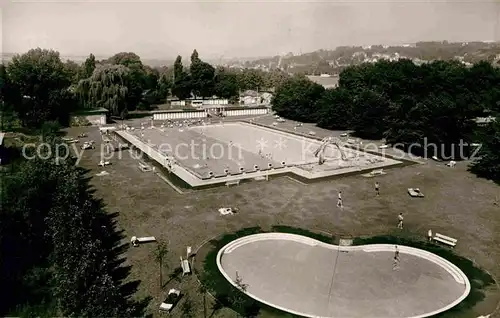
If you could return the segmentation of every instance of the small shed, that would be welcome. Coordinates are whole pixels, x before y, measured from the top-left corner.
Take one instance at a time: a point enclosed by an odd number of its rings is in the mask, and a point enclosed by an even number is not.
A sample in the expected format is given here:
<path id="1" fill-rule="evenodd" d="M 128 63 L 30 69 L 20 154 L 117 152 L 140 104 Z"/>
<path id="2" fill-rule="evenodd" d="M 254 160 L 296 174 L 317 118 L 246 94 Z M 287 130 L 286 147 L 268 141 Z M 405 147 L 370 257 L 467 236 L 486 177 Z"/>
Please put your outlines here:
<path id="1" fill-rule="evenodd" d="M 104 108 L 99 108 L 95 109 L 81 110 L 72 114 L 72 125 L 79 126 L 84 126 L 88 125 L 97 126 L 106 125 L 107 121 L 108 110 Z"/>

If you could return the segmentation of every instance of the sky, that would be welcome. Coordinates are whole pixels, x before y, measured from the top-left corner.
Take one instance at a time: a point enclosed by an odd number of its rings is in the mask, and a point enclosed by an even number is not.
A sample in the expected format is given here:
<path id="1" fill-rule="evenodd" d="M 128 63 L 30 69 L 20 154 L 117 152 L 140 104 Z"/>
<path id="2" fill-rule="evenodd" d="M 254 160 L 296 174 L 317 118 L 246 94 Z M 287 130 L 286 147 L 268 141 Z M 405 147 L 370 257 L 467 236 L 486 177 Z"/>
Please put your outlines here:
<path id="1" fill-rule="evenodd" d="M 331 49 L 343 45 L 400 44 L 434 40 L 463 41 L 500 41 L 500 1 L 448 1 L 430 0 L 409 1 L 405 0 L 325 1 L 255 1 L 202 1 L 101 1 L 97 0 L 65 1 L 17 1 L 1 0 L 1 33 L 0 42 L 3 53 L 21 53 L 35 47 L 54 49 L 67 56 L 85 56 L 92 52 L 98 56 L 107 56 L 124 51 L 134 52 L 144 58 L 172 59 L 178 54 L 189 55 L 195 47 L 202 58 L 271 56 L 278 54 L 308 52 L 320 49 Z"/>

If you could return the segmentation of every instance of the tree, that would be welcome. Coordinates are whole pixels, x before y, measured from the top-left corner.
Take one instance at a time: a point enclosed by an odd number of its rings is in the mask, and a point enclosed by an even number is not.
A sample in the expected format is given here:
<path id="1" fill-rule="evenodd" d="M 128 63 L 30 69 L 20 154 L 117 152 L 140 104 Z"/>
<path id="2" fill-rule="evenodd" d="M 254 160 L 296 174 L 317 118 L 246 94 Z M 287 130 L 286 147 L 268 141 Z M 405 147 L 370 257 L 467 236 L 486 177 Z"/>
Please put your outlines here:
<path id="1" fill-rule="evenodd" d="M 350 129 L 352 122 L 352 97 L 347 89 L 339 88 L 337 89 L 327 89 L 318 101 L 316 106 L 318 110 L 318 126 L 326 129 L 343 130 Z"/>
<path id="2" fill-rule="evenodd" d="M 160 242 L 157 245 L 156 249 L 154 251 L 154 258 L 157 263 L 158 263 L 159 267 L 159 284 L 161 290 L 163 287 L 163 272 L 164 260 L 168 254 L 168 247 L 166 243 Z"/>
<path id="3" fill-rule="evenodd" d="M 469 74 L 466 78 L 466 85 L 469 90 L 480 96 L 480 98 L 472 98 L 467 102 L 473 103 L 481 110 L 481 108 L 494 112 L 500 112 L 500 69 L 493 67 L 490 63 L 483 61 L 475 64 L 468 70 Z M 481 105 L 477 105 L 478 101 L 481 101 Z M 484 114 L 478 114 L 479 117 Z"/>
<path id="4" fill-rule="evenodd" d="M 17 305 L 24 305 L 31 297 L 33 302 L 46 300 L 52 299 L 50 279 L 45 278 L 50 271 L 43 266 L 51 252 L 51 245 L 50 238 L 45 235 L 48 229 L 45 221 L 51 204 L 53 194 L 52 190 L 55 186 L 57 179 L 55 171 L 43 160 L 29 160 L 21 163 L 15 173 L 3 175 L 1 192 L 2 198 L 2 208 L 0 212 L 0 256 L 2 263 L 0 270 L 0 291 L 3 296 L 0 305 L 0 314 L 4 316 Z M 49 289 L 41 288 L 45 284 Z M 32 281 L 26 281 L 29 276 Z"/>
<path id="5" fill-rule="evenodd" d="M 357 136 L 368 139 L 378 139 L 382 138 L 387 128 L 387 116 L 389 108 L 389 103 L 385 96 L 376 92 L 369 90 L 364 90 L 353 98 L 351 126 Z"/>
<path id="6" fill-rule="evenodd" d="M 171 78 L 166 74 L 161 74 L 158 80 L 158 84 L 157 93 L 158 97 L 163 99 L 167 98 L 173 85 Z"/>
<path id="7" fill-rule="evenodd" d="M 324 89 L 322 86 L 315 83 L 304 77 L 295 77 L 288 80 L 276 90 L 275 94 L 271 102 L 273 110 L 277 112 L 278 115 L 294 120 L 308 122 L 312 122 L 316 121 L 318 108 L 317 107 L 317 102 L 322 96 Z"/>
<path id="8" fill-rule="evenodd" d="M 264 77 L 262 72 L 257 70 L 251 69 L 245 69 L 240 73 L 238 74 L 239 88 L 245 90 L 257 90 L 261 89 L 264 85 Z"/>
<path id="9" fill-rule="evenodd" d="M 247 307 L 245 304 L 247 300 L 246 292 L 247 290 L 248 285 L 244 283 L 242 279 L 239 275 L 237 271 L 234 283 L 235 281 L 237 291 L 230 294 L 230 300 L 232 304 L 235 308 L 238 308 L 243 312 L 247 311 Z"/>
<path id="10" fill-rule="evenodd" d="M 206 318 L 207 316 L 206 300 L 206 296 L 207 290 L 204 284 L 202 283 L 200 283 L 198 290 L 198 292 L 202 294 L 203 300 L 203 317 Z"/>
<path id="11" fill-rule="evenodd" d="M 67 60 L 64 64 L 65 70 L 67 74 L 71 81 L 71 84 L 75 84 L 79 81 L 80 65 L 79 66 L 76 62 L 69 60 Z"/>
<path id="12" fill-rule="evenodd" d="M 178 76 L 176 77 L 175 81 L 171 90 L 173 95 L 180 99 L 180 100 L 184 100 L 190 97 L 191 97 L 192 87 L 192 83 L 190 75 L 185 72 L 183 72 Z"/>
<path id="13" fill-rule="evenodd" d="M 129 69 L 122 65 L 107 65 L 98 66 L 90 78 L 80 81 L 77 88 L 77 93 L 80 99 L 86 108 L 92 108 L 103 107 L 109 110 L 112 115 L 125 117 L 127 112 L 127 102 L 130 89 L 131 73 Z"/>
<path id="14" fill-rule="evenodd" d="M 214 92 L 214 81 L 215 71 L 214 67 L 209 64 L 205 62 L 201 61 L 196 50 L 194 50 L 191 56 L 190 74 L 192 91 L 195 96 L 205 97 L 209 97 L 213 96 Z"/>
<path id="15" fill-rule="evenodd" d="M 105 60 L 105 64 L 122 65 L 130 68 L 135 67 L 139 67 L 140 69 L 143 65 L 141 60 L 139 56 L 136 54 L 132 52 L 121 52 L 116 54 L 111 57 L 106 61 Z"/>
<path id="16" fill-rule="evenodd" d="M 130 52 L 121 52 L 114 55 L 107 60 L 107 63 L 114 65 L 121 65 L 129 69 L 129 73 L 128 90 L 126 98 L 126 110 L 134 110 L 138 106 L 141 101 L 143 97 L 143 93 L 144 89 L 147 89 L 145 82 L 146 80 L 146 72 L 142 62 L 140 58 L 137 54 Z"/>
<path id="17" fill-rule="evenodd" d="M 500 121 L 498 118 L 496 122 L 490 123 L 485 129 L 482 140 L 482 145 L 477 156 L 472 163 L 470 170 L 477 175 L 484 178 L 496 181 L 498 183 L 500 183 L 500 154 L 498 150 L 500 149 Z"/>
<path id="18" fill-rule="evenodd" d="M 182 100 L 183 100 L 191 96 L 192 87 L 190 75 L 187 72 L 186 73 L 182 64 L 182 57 L 178 55 L 174 63 L 174 79 L 173 84 L 171 90 L 173 95 Z"/>
<path id="19" fill-rule="evenodd" d="M 7 68 L 7 72 L 10 82 L 14 89 L 19 95 L 19 102 L 15 104 L 15 110 L 24 126 L 31 127 L 38 127 L 45 121 L 50 120 L 67 121 L 70 112 L 74 110 L 71 104 L 67 106 L 68 96 L 68 88 L 71 83 L 71 79 L 64 65 L 61 60 L 58 52 L 50 50 L 37 49 L 33 49 L 22 55 L 15 55 Z"/>
<path id="20" fill-rule="evenodd" d="M 182 313 L 182 316 L 187 318 L 191 318 L 195 317 L 193 303 L 189 297 L 186 297 L 181 309 Z"/>
<path id="21" fill-rule="evenodd" d="M 1 123 L 0 130 L 4 130 L 3 131 L 12 129 L 16 116 L 15 109 L 15 105 L 21 103 L 22 101 L 21 97 L 16 87 L 12 85 L 9 76 L 8 76 L 6 67 L 2 64 L 0 64 L 0 109 Z"/>
<path id="22" fill-rule="evenodd" d="M 168 92 L 168 88 L 165 93 L 161 91 L 166 89 L 160 87 L 160 79 L 160 75 L 158 70 L 145 65 L 144 67 L 145 73 L 143 87 L 142 100 L 137 107 L 139 109 L 143 109 L 148 110 L 151 105 L 162 103 L 166 99 Z"/>
<path id="23" fill-rule="evenodd" d="M 223 69 L 218 69 L 215 78 L 215 82 L 214 91 L 215 95 L 221 98 L 230 99 L 234 97 L 238 96 L 239 86 L 238 88 L 237 75 L 227 72 Z"/>
<path id="24" fill-rule="evenodd" d="M 263 81 L 262 86 L 265 88 L 271 89 L 275 89 L 282 85 L 286 80 L 290 78 L 290 76 L 286 73 L 280 70 L 271 70 L 271 71 L 262 75 L 263 77 Z"/>
<path id="25" fill-rule="evenodd" d="M 388 122 L 388 128 L 384 136 L 387 144 L 401 144 L 407 147 L 416 142 L 421 140 L 426 134 L 425 130 L 426 124 L 422 122 L 426 120 L 426 118 L 423 113 L 425 110 L 424 106 L 412 96 L 406 96 L 400 100 L 400 104 L 392 104 L 389 109 Z"/>
<path id="26" fill-rule="evenodd" d="M 1 313 L 7 313 L 15 307 L 26 308 L 22 311 L 37 316 L 53 316 L 57 315 L 87 317 L 122 317 L 140 316 L 135 302 L 129 300 L 130 294 L 120 287 L 120 283 L 125 277 L 115 270 L 118 263 L 116 255 L 123 252 L 120 248 L 115 250 L 117 241 L 116 232 L 100 202 L 91 196 L 88 181 L 85 177 L 86 172 L 75 166 L 74 160 L 56 160 L 55 148 L 61 141 L 56 137 L 47 136 L 41 141 L 50 146 L 47 159 L 36 158 L 21 162 L 18 169 L 6 175 L 1 191 L 5 206 L 0 212 L 0 256 L 2 260 L 0 271 L 0 287 L 3 297 L 0 306 Z"/>
<path id="27" fill-rule="evenodd" d="M 106 317 L 129 316 L 129 309 L 127 303 L 120 291 L 119 287 L 110 275 L 108 270 L 109 264 L 102 241 L 88 232 L 97 225 L 97 217 L 94 204 L 90 201 L 84 201 L 82 206 L 70 204 L 65 211 L 58 209 L 48 217 L 54 244 L 54 250 L 51 259 L 54 265 L 55 294 L 58 300 L 62 313 L 66 316 L 72 315 L 82 317 Z M 68 219 L 71 212 L 75 217 Z M 78 227 L 71 229 L 70 224 Z M 61 223 L 67 222 L 66 227 Z"/>
<path id="28" fill-rule="evenodd" d="M 130 316 L 132 308 L 120 288 L 119 282 L 114 279 L 122 279 L 114 274 L 116 260 L 113 259 L 113 230 L 106 214 L 103 210 L 100 202 L 92 198 L 89 194 L 88 181 L 84 179 L 85 172 L 73 166 L 71 162 L 55 167 L 59 181 L 53 189 L 53 198 L 46 221 L 49 228 L 48 233 L 51 238 L 53 249 L 50 259 L 54 269 L 55 294 L 58 300 L 59 306 L 63 315 L 67 316 L 71 315 L 84 317 L 107 316 Z"/>
<path id="29" fill-rule="evenodd" d="M 199 59 L 199 55 L 196 49 L 194 49 L 191 55 L 190 61 L 191 59 L 191 64 L 195 64 L 201 62 L 200 57 Z"/>
<path id="30" fill-rule="evenodd" d="M 182 57 L 179 55 L 178 55 L 174 63 L 174 75 L 173 73 L 174 79 L 174 83 L 176 79 L 181 76 L 181 75 L 184 71 L 184 68 L 182 62 Z"/>
<path id="31" fill-rule="evenodd" d="M 212 97 L 214 94 L 214 84 L 215 69 L 209 64 L 205 62 L 196 62 L 198 63 L 191 64 L 190 71 L 193 92 L 195 96 L 208 97 Z"/>
<path id="32" fill-rule="evenodd" d="M 94 55 L 90 54 L 88 58 L 85 61 L 83 65 L 80 70 L 79 79 L 80 80 L 89 78 L 93 73 L 96 67 L 96 60 Z"/>
<path id="33" fill-rule="evenodd" d="M 160 75 L 158 71 L 158 70 L 155 69 L 149 66 L 144 66 L 145 73 L 144 80 L 144 89 L 147 90 L 155 90 L 157 89 Z"/>

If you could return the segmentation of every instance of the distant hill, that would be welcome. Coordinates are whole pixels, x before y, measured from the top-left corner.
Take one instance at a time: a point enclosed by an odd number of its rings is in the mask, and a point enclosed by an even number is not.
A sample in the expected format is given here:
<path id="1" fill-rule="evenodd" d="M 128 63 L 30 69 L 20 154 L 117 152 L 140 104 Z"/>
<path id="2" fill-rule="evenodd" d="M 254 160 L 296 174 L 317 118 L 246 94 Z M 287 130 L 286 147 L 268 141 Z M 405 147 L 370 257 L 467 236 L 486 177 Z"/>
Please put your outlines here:
<path id="1" fill-rule="evenodd" d="M 291 53 L 281 56 L 246 58 L 232 58 L 206 59 L 206 61 L 214 65 L 222 64 L 227 67 L 240 68 L 253 68 L 267 71 L 278 68 L 285 70 L 290 73 L 302 73 L 310 75 L 331 74 L 337 74 L 348 66 L 368 62 L 375 62 L 381 59 L 397 60 L 403 58 L 411 59 L 418 63 L 424 63 L 428 61 L 456 59 L 468 64 L 484 60 L 488 61 L 500 67 L 500 42 L 421 42 L 396 46 L 379 45 L 365 46 L 344 46 L 338 47 L 333 50 L 322 50 L 296 55 Z M 142 58 L 143 63 L 152 67 L 169 66 L 174 63 L 174 59 L 160 59 Z M 61 55 L 62 60 L 72 60 L 78 63 L 84 62 L 87 56 L 67 56 Z M 15 53 L 2 53 L 2 60 L 6 62 L 10 61 Z M 99 60 L 106 59 L 110 56 L 95 56 Z M 184 56 L 184 62 L 187 67 L 189 56 Z"/>
<path id="2" fill-rule="evenodd" d="M 403 58 L 411 59 L 418 63 L 423 63 L 434 60 L 446 60 L 455 59 L 467 64 L 485 60 L 498 65 L 500 58 L 500 42 L 420 42 L 397 46 L 374 45 L 370 46 L 344 46 L 331 50 L 322 50 L 296 55 L 290 53 L 284 56 L 277 56 L 249 61 L 239 62 L 235 67 L 259 68 L 265 70 L 276 68 L 281 68 L 291 73 L 303 73 L 312 75 L 329 74 L 337 74 L 348 66 L 368 62 L 375 62 L 382 59 L 395 60 Z"/>
<path id="3" fill-rule="evenodd" d="M 166 65 L 166 66 L 173 65 L 174 59 L 169 60 L 165 59 L 142 59 L 143 63 L 152 67 L 158 67 Z M 71 60 L 77 63 L 83 63 L 88 56 L 65 55 L 61 55 L 62 61 Z M 2 53 L 1 58 L 4 63 L 8 63 L 16 53 Z M 96 60 L 104 60 L 109 58 L 111 56 L 96 56 Z"/>

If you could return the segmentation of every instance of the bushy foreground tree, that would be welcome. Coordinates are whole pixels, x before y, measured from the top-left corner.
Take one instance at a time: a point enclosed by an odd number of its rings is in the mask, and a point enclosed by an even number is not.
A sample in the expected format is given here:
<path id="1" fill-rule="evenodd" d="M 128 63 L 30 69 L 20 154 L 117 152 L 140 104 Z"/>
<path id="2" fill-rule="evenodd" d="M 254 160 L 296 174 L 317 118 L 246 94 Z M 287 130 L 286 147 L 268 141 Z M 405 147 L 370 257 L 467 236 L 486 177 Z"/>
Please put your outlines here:
<path id="1" fill-rule="evenodd" d="M 27 312 L 31 315 L 40 316 L 117 317 L 130 317 L 140 315 L 141 308 L 129 298 L 134 289 L 124 288 L 122 281 L 127 273 L 119 268 L 121 261 L 118 256 L 124 251 L 119 242 L 120 237 L 110 216 L 104 211 L 100 201 L 92 197 L 84 171 L 74 165 L 74 160 L 58 161 L 53 156 L 48 159 L 35 158 L 22 162 L 17 169 L 2 176 L 4 180 L 1 188 L 3 201 L 0 213 L 0 258 L 2 262 L 0 277 L 0 288 L 3 294 L 0 311 L 3 315 Z M 57 140 L 47 137 L 44 141 L 53 145 Z"/>

